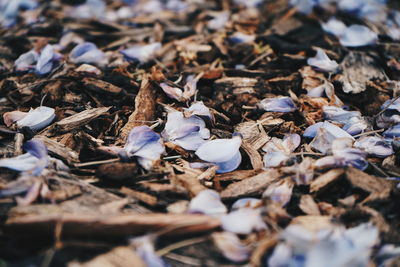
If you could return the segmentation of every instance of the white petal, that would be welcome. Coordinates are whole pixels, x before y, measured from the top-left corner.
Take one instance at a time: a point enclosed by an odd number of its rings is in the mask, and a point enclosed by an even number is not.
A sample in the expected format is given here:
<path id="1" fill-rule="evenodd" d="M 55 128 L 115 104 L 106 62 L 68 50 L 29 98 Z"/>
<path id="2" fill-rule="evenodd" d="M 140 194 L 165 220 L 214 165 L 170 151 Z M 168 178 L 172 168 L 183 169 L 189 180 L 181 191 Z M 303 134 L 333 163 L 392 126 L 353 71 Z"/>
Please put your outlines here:
<path id="1" fill-rule="evenodd" d="M 230 213 L 221 217 L 221 222 L 222 228 L 226 231 L 232 232 L 238 234 L 249 234 L 254 231 L 259 231 L 267 229 L 267 227 L 260 214 L 259 210 L 244 208 L 237 210 L 233 211 Z"/>
<path id="2" fill-rule="evenodd" d="M 199 212 L 205 214 L 222 214 L 227 212 L 227 208 L 225 206 L 221 201 L 219 194 L 216 191 L 212 190 L 203 190 L 191 200 L 189 206 L 188 211 L 191 212 Z"/>
<path id="3" fill-rule="evenodd" d="M 232 171 L 236 169 L 237 169 L 241 162 L 242 158 L 240 152 L 237 152 L 235 156 L 231 159 L 230 160 L 225 162 L 222 162 L 214 163 L 218 166 L 217 173 L 224 173 Z"/>
<path id="4" fill-rule="evenodd" d="M 202 160 L 214 163 L 219 163 L 226 162 L 230 160 L 235 156 L 237 156 L 237 154 L 241 145 L 242 139 L 238 136 L 236 136 L 231 139 L 220 139 L 212 140 L 208 141 L 199 147 L 195 154 Z"/>
<path id="5" fill-rule="evenodd" d="M 330 59 L 322 49 L 319 48 L 318 47 L 316 56 L 307 60 L 308 65 L 312 66 L 320 70 L 330 72 L 336 72 L 339 66 L 336 61 Z"/>
<path id="6" fill-rule="evenodd" d="M 55 117 L 55 111 L 53 108 L 42 106 L 41 106 L 33 110 L 30 110 L 27 116 L 26 116 L 22 119 L 16 122 L 19 128 L 24 127 L 28 127 L 35 131 L 42 129 L 51 124 L 51 123 Z"/>

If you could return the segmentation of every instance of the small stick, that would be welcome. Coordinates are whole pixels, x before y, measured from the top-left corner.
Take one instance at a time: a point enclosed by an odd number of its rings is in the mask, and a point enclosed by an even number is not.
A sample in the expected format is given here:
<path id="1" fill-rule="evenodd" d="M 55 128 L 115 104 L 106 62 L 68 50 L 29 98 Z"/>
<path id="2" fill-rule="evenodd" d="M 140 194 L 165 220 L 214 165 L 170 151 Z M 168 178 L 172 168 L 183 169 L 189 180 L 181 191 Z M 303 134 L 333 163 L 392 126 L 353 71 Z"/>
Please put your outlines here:
<path id="1" fill-rule="evenodd" d="M 74 166 L 79 168 L 80 167 L 85 167 L 90 166 L 103 164 L 108 163 L 118 162 L 121 159 L 117 158 L 114 158 L 112 159 L 97 161 L 88 162 L 80 163 L 75 164 Z"/>
<path id="2" fill-rule="evenodd" d="M 361 133 L 357 135 L 353 136 L 354 138 L 363 136 L 368 135 L 374 133 L 379 133 L 384 131 L 384 129 L 378 129 L 380 130 L 375 130 L 362 133 Z"/>

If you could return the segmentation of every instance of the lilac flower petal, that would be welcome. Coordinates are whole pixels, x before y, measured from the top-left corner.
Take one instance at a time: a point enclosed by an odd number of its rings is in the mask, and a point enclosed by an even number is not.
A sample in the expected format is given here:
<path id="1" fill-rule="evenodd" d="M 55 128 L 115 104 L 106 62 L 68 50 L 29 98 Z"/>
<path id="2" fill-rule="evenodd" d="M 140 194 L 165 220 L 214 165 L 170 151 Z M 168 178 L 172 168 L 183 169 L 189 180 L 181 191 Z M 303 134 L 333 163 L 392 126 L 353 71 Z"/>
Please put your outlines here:
<path id="1" fill-rule="evenodd" d="M 224 163 L 229 161 L 235 157 L 238 157 L 237 153 L 238 153 L 242 140 L 238 135 L 230 139 L 220 139 L 212 140 L 208 141 L 199 147 L 195 153 L 199 158 L 205 161 L 215 163 Z"/>
<path id="2" fill-rule="evenodd" d="M 223 214 L 227 212 L 227 208 L 225 206 L 221 201 L 219 194 L 216 191 L 212 190 L 203 190 L 198 194 L 191 200 L 189 205 L 188 212 L 208 214 Z"/>
<path id="3" fill-rule="evenodd" d="M 130 60 L 134 60 L 138 61 L 142 63 L 145 63 L 152 59 L 155 55 L 158 50 L 162 47 L 161 43 L 157 42 L 145 45 L 136 45 L 132 46 L 129 48 L 121 51 L 121 52 L 125 57 L 126 59 Z"/>
<path id="4" fill-rule="evenodd" d="M 235 33 L 231 35 L 228 39 L 231 43 L 237 44 L 246 43 L 250 43 L 254 42 L 256 36 L 255 35 L 251 35 L 245 34 L 241 32 L 235 32 Z"/>
<path id="5" fill-rule="evenodd" d="M 336 61 L 330 59 L 322 49 L 318 48 L 316 56 L 307 60 L 308 65 L 309 65 L 319 70 L 329 72 L 335 72 L 337 71 L 339 66 Z"/>
<path id="6" fill-rule="evenodd" d="M 185 149 L 186 150 L 192 151 L 196 151 L 200 146 L 204 144 L 207 140 L 206 140 L 201 136 L 199 132 L 195 132 L 182 138 L 174 140 L 173 143 Z M 209 130 L 208 129 L 204 129 L 208 131 L 208 135 L 209 134 Z"/>
<path id="7" fill-rule="evenodd" d="M 85 42 L 76 46 L 71 52 L 70 55 L 71 61 L 74 63 L 83 63 L 94 64 L 98 64 L 104 59 L 105 55 L 101 50 L 99 50 L 95 44 L 89 42 Z"/>
<path id="8" fill-rule="evenodd" d="M 397 124 L 395 125 L 384 132 L 383 131 L 383 136 L 386 138 L 393 138 L 400 137 L 400 124 Z"/>
<path id="9" fill-rule="evenodd" d="M 291 181 L 286 179 L 270 185 L 264 192 L 262 196 L 264 198 L 268 197 L 269 198 L 274 202 L 278 204 L 282 207 L 283 207 L 290 201 L 292 194 L 292 192 L 294 185 Z"/>
<path id="10" fill-rule="evenodd" d="M 323 109 L 324 118 L 328 120 L 335 121 L 335 122 L 344 123 L 346 122 L 353 117 L 360 117 L 361 113 L 358 111 L 348 111 L 343 109 L 343 108 L 332 106 L 324 106 Z"/>
<path id="11" fill-rule="evenodd" d="M 359 139 L 355 142 L 355 147 L 360 149 L 364 151 L 370 155 L 383 158 L 392 155 L 394 152 L 391 144 L 387 142 L 382 138 L 374 136 L 366 136 Z"/>
<path id="12" fill-rule="evenodd" d="M 228 161 L 224 162 L 220 162 L 214 163 L 218 166 L 217 173 L 224 173 L 232 171 L 236 169 L 237 169 L 241 162 L 242 158 L 240 152 L 237 152 L 235 156 L 234 154 L 234 157 Z"/>
<path id="13" fill-rule="evenodd" d="M 25 117 L 20 120 L 17 121 L 17 126 L 20 128 L 24 127 L 28 127 L 34 131 L 37 131 L 42 129 L 46 127 L 51 124 L 55 117 L 55 111 L 53 108 L 42 106 L 41 106 L 37 108 L 29 111 L 29 112 Z"/>
<path id="14" fill-rule="evenodd" d="M 53 58 L 55 54 L 52 45 L 48 44 L 42 49 L 42 50 L 36 64 L 35 71 L 38 74 L 43 75 L 48 73 L 51 72 L 52 69 L 54 64 L 53 62 Z"/>
<path id="15" fill-rule="evenodd" d="M 366 120 L 362 118 L 358 117 L 352 117 L 343 125 L 343 129 L 351 135 L 353 135 L 353 136 L 361 133 L 369 127 L 369 126 Z"/>
<path id="16" fill-rule="evenodd" d="M 300 135 L 296 134 L 286 134 L 282 142 L 282 145 L 286 152 L 294 152 L 295 149 L 299 146 L 301 142 L 301 138 Z"/>
<path id="17" fill-rule="evenodd" d="M 3 114 L 3 118 L 4 124 L 8 127 L 9 127 L 16 122 L 23 119 L 23 118 L 27 116 L 28 112 L 23 112 L 16 110 L 17 111 L 6 112 Z"/>
<path id="18" fill-rule="evenodd" d="M 157 160 L 159 159 L 161 154 L 165 153 L 165 148 L 160 138 L 158 141 L 149 142 L 133 154 L 134 156 L 151 160 Z"/>
<path id="19" fill-rule="evenodd" d="M 47 148 L 43 142 L 37 139 L 33 139 L 28 141 L 23 145 L 23 149 L 32 155 L 40 159 L 43 158 L 47 158 L 48 154 Z"/>
<path id="20" fill-rule="evenodd" d="M 228 21 L 229 20 L 230 12 L 226 11 L 224 12 L 220 12 L 212 19 L 207 22 L 207 28 L 213 30 L 218 30 L 223 28 Z"/>
<path id="21" fill-rule="evenodd" d="M 190 117 L 195 115 L 203 118 L 207 118 L 211 121 L 213 120 L 213 116 L 208 107 L 204 105 L 205 104 L 201 101 L 195 101 L 197 102 L 193 102 L 189 108 L 184 108 L 184 112 L 183 113 L 185 117 Z"/>
<path id="22" fill-rule="evenodd" d="M 131 240 L 131 245 L 135 248 L 135 252 L 140 256 L 146 265 L 146 266 L 157 267 L 169 267 L 170 265 L 165 262 L 162 258 L 157 255 L 155 250 L 154 243 L 154 236 L 150 235 L 144 235 L 146 236 L 139 237 L 132 239 Z"/>
<path id="23" fill-rule="evenodd" d="M 36 51 L 32 50 L 31 50 L 19 56 L 17 60 L 16 60 L 14 64 L 16 71 L 20 71 L 22 72 L 31 70 L 35 68 L 35 65 L 39 57 L 39 55 Z"/>
<path id="24" fill-rule="evenodd" d="M 345 24 L 341 21 L 338 20 L 334 18 L 330 18 L 327 23 L 322 23 L 322 27 L 324 31 L 337 36 L 340 36 L 344 34 L 347 28 Z"/>
<path id="25" fill-rule="evenodd" d="M 296 110 L 296 107 L 293 101 L 290 97 L 276 97 L 274 98 L 266 98 L 264 99 L 258 104 L 259 108 L 266 110 L 264 111 L 275 112 L 292 112 Z"/>
<path id="26" fill-rule="evenodd" d="M 171 86 L 165 83 L 160 83 L 160 86 L 163 91 L 167 94 L 167 96 L 178 101 L 182 101 L 183 97 L 183 92 L 181 88 Z"/>
<path id="27" fill-rule="evenodd" d="M 261 231 L 267 229 L 267 227 L 260 214 L 259 210 L 244 208 L 237 210 L 233 211 L 228 214 L 221 217 L 221 225 L 224 230 L 230 232 L 238 234 L 249 234 L 254 231 Z"/>
<path id="28" fill-rule="evenodd" d="M 36 157 L 29 153 L 26 153 L 19 156 L 12 158 L 6 158 L 0 159 L 0 167 L 2 167 L 18 171 L 29 171 L 35 168 L 37 165 L 40 159 Z"/>
<path id="29" fill-rule="evenodd" d="M 133 154 L 139 150 L 145 145 L 153 142 L 157 142 L 160 138 L 160 136 L 156 133 L 149 127 L 145 125 L 141 126 L 138 126 L 132 129 L 128 136 L 127 143 L 124 148 L 128 154 Z"/>
<path id="30" fill-rule="evenodd" d="M 377 34 L 369 29 L 368 27 L 361 25 L 350 25 L 346 30 L 343 36 L 339 38 L 340 42 L 343 46 L 352 47 L 357 47 L 375 44 L 377 42 L 378 38 Z"/>
<path id="31" fill-rule="evenodd" d="M 303 137 L 309 138 L 313 138 L 315 137 L 317 133 L 319 128 L 323 125 L 323 122 L 318 122 L 306 128 L 303 134 Z"/>

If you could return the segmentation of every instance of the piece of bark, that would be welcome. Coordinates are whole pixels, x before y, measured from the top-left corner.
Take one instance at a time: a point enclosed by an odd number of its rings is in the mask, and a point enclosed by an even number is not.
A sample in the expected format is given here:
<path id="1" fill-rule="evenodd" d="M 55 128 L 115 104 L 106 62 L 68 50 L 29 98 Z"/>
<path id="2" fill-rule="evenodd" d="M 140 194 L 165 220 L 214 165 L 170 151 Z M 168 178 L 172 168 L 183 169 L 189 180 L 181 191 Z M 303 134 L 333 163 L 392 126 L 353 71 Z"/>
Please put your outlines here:
<path id="1" fill-rule="evenodd" d="M 343 60 L 341 64 L 340 64 L 343 71 L 342 75 L 339 75 L 337 79 L 343 84 L 343 91 L 346 93 L 358 94 L 366 90 L 368 82 L 372 79 L 379 79 L 386 80 L 386 77 L 381 68 L 377 62 L 377 60 L 367 54 L 367 53 L 359 51 L 350 51 Z"/>
<path id="2" fill-rule="evenodd" d="M 318 192 L 323 189 L 324 189 L 333 183 L 344 173 L 344 169 L 333 169 L 329 171 L 318 177 L 313 181 L 311 182 L 310 187 L 310 192 L 313 193 Z"/>
<path id="3" fill-rule="evenodd" d="M 147 266 L 143 261 L 139 255 L 134 252 L 133 248 L 127 247 L 117 247 L 113 249 L 90 260 L 85 262 L 75 262 L 77 261 L 72 262 L 67 265 L 69 267 L 96 267 L 100 266 L 105 267 L 121 267 L 126 266 L 145 267 Z"/>
<path id="4" fill-rule="evenodd" d="M 63 119 L 55 123 L 43 132 L 42 131 L 41 135 L 46 135 L 50 132 L 63 133 L 71 131 L 88 123 L 94 119 L 100 116 L 107 114 L 107 113 L 111 107 L 102 107 L 98 108 L 95 108 L 86 110 Z"/>
<path id="5" fill-rule="evenodd" d="M 46 146 L 49 152 L 49 154 L 61 159 L 66 162 L 70 165 L 72 165 L 75 163 L 79 162 L 79 156 L 77 152 L 54 140 L 49 138 L 42 135 L 38 135 L 34 138 L 41 140 Z"/>
<path id="6" fill-rule="evenodd" d="M 229 199 L 234 198 L 247 196 L 260 194 L 272 183 L 277 180 L 280 174 L 277 170 L 268 170 L 260 173 L 254 176 L 238 182 L 231 184 L 224 190 L 220 194 L 221 198 L 225 199 Z"/>
<path id="7" fill-rule="evenodd" d="M 138 200 L 143 202 L 151 206 L 153 206 L 157 205 L 158 201 L 157 197 L 151 195 L 146 193 L 137 191 L 126 187 L 122 187 L 120 191 L 122 193 L 126 195 L 127 197 L 131 197 Z"/>
<path id="8" fill-rule="evenodd" d="M 243 141 L 241 146 L 243 149 L 247 154 L 249 156 L 252 167 L 256 170 L 264 168 L 263 167 L 263 160 L 259 152 L 250 144 L 246 141 Z"/>
<path id="9" fill-rule="evenodd" d="M 120 93 L 121 93 L 122 89 L 112 84 L 95 78 L 90 77 L 86 77 L 82 79 L 84 86 L 84 87 L 90 90 L 101 93 L 107 93 L 112 95 L 116 95 Z"/>
<path id="10" fill-rule="evenodd" d="M 33 214 L 24 216 L 19 215 L 14 207 L 9 213 L 9 217 L 5 225 L 5 230 L 6 234 L 25 236 L 53 237 L 56 224 L 62 225 L 62 237 L 68 237 L 83 238 L 87 237 L 108 238 L 125 237 L 131 235 L 142 235 L 148 232 L 157 231 L 164 229 L 175 229 L 167 233 L 177 235 L 206 232 L 217 228 L 220 224 L 219 220 L 209 216 L 194 214 L 162 214 L 158 213 L 146 214 L 133 213 L 120 215 L 110 215 L 106 216 L 102 215 L 74 214 L 70 214 L 60 213 L 58 209 L 52 209 L 53 213 L 40 214 L 40 215 Z"/>
<path id="11" fill-rule="evenodd" d="M 156 104 L 155 96 L 155 91 L 153 87 L 149 81 L 147 76 L 143 76 L 143 80 L 142 81 L 140 90 L 135 99 L 135 109 L 131 115 L 129 116 L 128 121 L 121 130 L 118 139 L 117 143 L 124 144 L 130 131 L 135 127 L 145 124 L 144 122 L 154 120 Z"/>
<path id="12" fill-rule="evenodd" d="M 302 195 L 300 201 L 299 207 L 302 211 L 308 215 L 321 215 L 317 204 L 314 200 L 311 195 Z"/>
<path id="13" fill-rule="evenodd" d="M 24 139 L 24 135 L 21 133 L 16 133 L 14 139 L 15 143 L 15 147 L 14 156 L 18 156 L 22 154 L 23 152 L 22 147 Z"/>
<path id="14" fill-rule="evenodd" d="M 131 179 L 135 178 L 138 168 L 137 169 L 137 164 L 133 162 L 132 163 L 118 162 L 112 162 L 114 163 L 101 164 L 103 165 L 99 166 L 96 172 L 96 176 L 103 179 L 114 180 L 120 181 L 121 180 Z"/>
<path id="15" fill-rule="evenodd" d="M 237 181 L 246 179 L 254 176 L 263 171 L 261 170 L 236 170 L 236 171 L 220 174 L 216 174 L 216 176 L 214 178 L 215 181 Z"/>
<path id="16" fill-rule="evenodd" d="M 215 81 L 214 84 L 215 90 L 220 90 L 224 91 L 229 90 L 229 92 L 234 94 L 251 93 L 255 93 L 256 91 L 255 86 L 257 85 L 258 81 L 258 80 L 254 78 L 234 77 L 225 77 Z"/>
<path id="17" fill-rule="evenodd" d="M 385 199 L 389 197 L 391 192 L 395 185 L 395 183 L 383 179 L 378 177 L 367 174 L 360 170 L 352 167 L 349 167 L 346 171 L 346 176 L 350 183 L 354 186 L 362 189 L 370 193 L 370 194 L 367 198 L 363 200 L 363 203 L 374 200 L 381 199 Z"/>
<path id="18" fill-rule="evenodd" d="M 332 229 L 333 225 L 330 216 L 317 216 L 308 215 L 304 216 L 298 216 L 294 218 L 291 222 L 291 224 L 301 225 L 302 226 L 306 229 L 312 232 L 316 233 L 322 230 L 327 229 Z"/>

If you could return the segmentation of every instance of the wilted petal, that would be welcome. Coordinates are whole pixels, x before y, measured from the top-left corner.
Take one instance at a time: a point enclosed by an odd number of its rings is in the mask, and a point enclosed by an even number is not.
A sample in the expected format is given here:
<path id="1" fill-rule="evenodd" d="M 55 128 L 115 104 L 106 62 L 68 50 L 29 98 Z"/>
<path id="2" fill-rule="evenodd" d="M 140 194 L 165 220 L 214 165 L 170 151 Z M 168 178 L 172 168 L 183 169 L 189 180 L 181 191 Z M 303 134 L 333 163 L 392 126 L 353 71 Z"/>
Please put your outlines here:
<path id="1" fill-rule="evenodd" d="M 191 99 L 191 97 L 195 95 L 197 92 L 197 85 L 198 79 L 193 75 L 189 75 L 186 79 L 186 83 L 184 86 L 183 90 L 182 99 L 183 101 L 187 101 Z"/>
<path id="2" fill-rule="evenodd" d="M 19 156 L 12 158 L 6 158 L 0 159 L 0 167 L 2 167 L 18 171 L 29 171 L 35 168 L 40 159 L 36 157 L 29 153 L 26 153 Z"/>
<path id="3" fill-rule="evenodd" d="M 226 258 L 234 262 L 241 262 L 247 260 L 250 254 L 250 250 L 248 246 L 245 246 L 237 236 L 236 234 L 228 232 L 219 232 L 211 234 L 215 244 Z"/>
<path id="4" fill-rule="evenodd" d="M 359 139 L 355 142 L 355 147 L 360 149 L 364 151 L 370 155 L 378 157 L 386 157 L 392 155 L 394 152 L 392 147 L 390 143 L 387 142 L 382 138 L 375 136 L 366 136 Z"/>
<path id="5" fill-rule="evenodd" d="M 283 207 L 290 201 L 292 194 L 292 192 L 294 185 L 292 181 L 288 179 L 286 179 L 270 185 L 264 192 L 262 196 L 262 197 L 266 198 L 267 197 L 276 203 Z"/>
<path id="6" fill-rule="evenodd" d="M 70 58 L 73 63 L 79 63 L 98 64 L 104 60 L 105 54 L 100 50 L 99 50 L 95 44 L 89 42 L 85 42 L 83 43 L 78 45 L 72 50 L 70 54 Z"/>
<path id="7" fill-rule="evenodd" d="M 197 102 L 193 102 L 189 108 L 184 108 L 184 112 L 183 113 L 186 118 L 190 117 L 195 115 L 203 118 L 207 118 L 211 121 L 213 120 L 213 116 L 208 107 L 204 105 L 205 104 L 201 101 L 195 101 Z"/>
<path id="8" fill-rule="evenodd" d="M 215 163 L 224 163 L 229 161 L 235 157 L 237 157 L 237 154 L 241 145 L 242 140 L 240 136 L 234 136 L 230 139 L 222 139 L 210 140 L 205 143 L 199 147 L 195 153 L 199 158 L 205 161 Z"/>
<path id="9" fill-rule="evenodd" d="M 183 92 L 181 88 L 171 86 L 166 83 L 160 83 L 160 86 L 162 90 L 166 93 L 168 97 L 172 98 L 178 101 L 182 101 L 183 96 Z"/>
<path id="10" fill-rule="evenodd" d="M 350 25 L 346 30 L 343 35 L 344 36 L 339 37 L 340 42 L 343 46 L 352 47 L 356 47 L 370 45 L 374 44 L 377 42 L 378 38 L 377 34 L 369 29 L 368 27 L 361 25 Z"/>
<path id="11" fill-rule="evenodd" d="M 158 140 L 153 142 L 150 142 L 145 145 L 138 150 L 132 155 L 134 156 L 147 159 L 154 160 L 158 160 L 163 153 L 165 153 L 165 148 L 163 144 L 161 139 Z"/>
<path id="12" fill-rule="evenodd" d="M 290 155 L 287 154 L 281 151 L 276 151 L 274 152 L 269 152 L 264 155 L 263 160 L 265 168 L 278 167 L 280 166 L 290 159 Z"/>
<path id="13" fill-rule="evenodd" d="M 13 111 L 4 113 L 3 116 L 3 120 L 6 126 L 9 127 L 14 123 L 24 118 L 29 113 L 25 112 L 23 112 L 16 110 L 18 111 Z"/>
<path id="14" fill-rule="evenodd" d="M 19 56 L 17 60 L 16 60 L 14 64 L 16 71 L 27 71 L 31 70 L 35 68 L 35 65 L 39 57 L 39 55 L 36 51 L 32 50 L 31 50 Z"/>
<path id="15" fill-rule="evenodd" d="M 316 135 L 319 129 L 323 124 L 323 122 L 318 122 L 314 124 L 313 124 L 306 128 L 303 134 L 303 137 L 310 138 L 314 138 Z"/>
<path id="16" fill-rule="evenodd" d="M 162 47 L 161 43 L 157 42 L 145 45 L 140 45 L 140 44 L 132 46 L 129 48 L 121 51 L 121 52 L 125 57 L 126 59 L 131 60 L 138 61 L 142 63 L 145 63 L 154 58 L 155 55 L 158 50 Z"/>
<path id="17" fill-rule="evenodd" d="M 212 190 L 204 190 L 199 193 L 191 200 L 189 205 L 188 212 L 196 213 L 211 214 L 222 214 L 227 212 L 227 208 L 225 206 L 221 201 L 219 194 L 216 191 Z"/>
<path id="18" fill-rule="evenodd" d="M 36 131 L 40 130 L 46 127 L 51 124 L 55 117 L 55 110 L 52 108 L 44 106 L 41 106 L 37 108 L 29 111 L 29 112 L 25 117 L 20 120 L 17 121 L 17 126 L 20 128 L 24 127 L 28 127 L 33 130 Z"/>
<path id="19" fill-rule="evenodd" d="M 367 129 L 369 126 L 367 122 L 364 118 L 358 117 L 351 117 L 343 126 L 343 130 L 354 136 L 355 135 L 359 134 Z"/>
<path id="20" fill-rule="evenodd" d="M 232 171 L 236 169 L 237 169 L 241 162 L 242 158 L 240 152 L 237 152 L 235 156 L 231 159 L 225 162 L 218 162 L 214 163 L 218 166 L 218 169 L 215 171 L 218 173 L 224 173 Z"/>
<path id="21" fill-rule="evenodd" d="M 338 36 L 340 36 L 344 34 L 347 28 L 345 24 L 341 21 L 340 21 L 335 18 L 330 18 L 327 23 L 322 23 L 322 27 L 324 31 L 332 34 Z"/>
<path id="22" fill-rule="evenodd" d="M 283 147 L 286 152 L 290 153 L 292 152 L 299 146 L 301 141 L 301 137 L 297 134 L 288 134 L 283 138 L 282 145 Z"/>
<path id="23" fill-rule="evenodd" d="M 331 147 L 333 141 L 338 138 L 349 138 L 354 141 L 354 138 L 349 134 L 345 131 L 338 127 L 328 122 L 324 122 L 319 128 L 317 132 L 317 134 L 310 144 L 311 147 L 325 154 Z"/>
<path id="24" fill-rule="evenodd" d="M 331 60 L 322 49 L 318 48 L 316 56 L 307 60 L 308 65 L 309 65 L 319 70 L 329 72 L 335 72 L 337 71 L 339 66 L 335 60 Z"/>
<path id="25" fill-rule="evenodd" d="M 267 227 L 260 214 L 261 211 L 247 208 L 237 210 L 233 211 L 228 214 L 221 217 L 221 221 L 222 227 L 225 231 L 227 231 L 238 234 L 249 234 L 254 231 L 261 231 L 267 229 Z"/>
<path id="26" fill-rule="evenodd" d="M 259 108 L 266 110 L 264 111 L 275 112 L 292 112 L 296 110 L 296 107 L 293 101 L 290 97 L 276 97 L 274 98 L 266 98 L 264 99 L 258 104 Z"/>
<path id="27" fill-rule="evenodd" d="M 288 244 L 280 243 L 275 247 L 275 248 L 272 254 L 268 260 L 268 266 L 271 267 L 279 267 L 288 266 L 289 264 L 292 260 L 292 252 L 291 248 Z M 297 266 L 302 266 L 300 262 L 300 265 L 294 265 Z"/>

